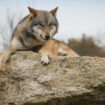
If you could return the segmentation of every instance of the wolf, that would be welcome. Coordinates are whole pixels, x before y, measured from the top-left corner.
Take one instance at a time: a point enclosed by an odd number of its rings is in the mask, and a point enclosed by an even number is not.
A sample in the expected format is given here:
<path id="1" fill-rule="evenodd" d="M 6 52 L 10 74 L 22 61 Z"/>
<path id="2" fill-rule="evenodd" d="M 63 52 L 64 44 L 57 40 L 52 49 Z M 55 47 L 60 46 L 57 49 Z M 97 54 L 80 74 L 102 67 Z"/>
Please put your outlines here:
<path id="1" fill-rule="evenodd" d="M 49 58 L 48 58 L 52 50 L 52 55 L 61 53 L 72 55 L 73 52 L 73 56 L 78 56 L 78 54 L 72 50 L 62 43 L 59 42 L 53 39 L 53 37 L 58 31 L 58 21 L 56 17 L 56 12 L 57 14 L 58 7 L 55 8 L 50 11 L 44 10 L 37 10 L 33 8 L 29 7 L 28 7 L 30 14 L 23 19 L 23 20 L 19 22 L 14 31 L 12 35 L 11 42 L 7 49 L 5 50 L 4 51 L 0 57 L 0 69 L 2 69 L 5 65 L 11 54 L 15 53 L 18 50 L 33 50 L 40 53 L 41 55 L 41 59 L 42 63 L 46 65 L 47 64 L 49 63 Z"/>

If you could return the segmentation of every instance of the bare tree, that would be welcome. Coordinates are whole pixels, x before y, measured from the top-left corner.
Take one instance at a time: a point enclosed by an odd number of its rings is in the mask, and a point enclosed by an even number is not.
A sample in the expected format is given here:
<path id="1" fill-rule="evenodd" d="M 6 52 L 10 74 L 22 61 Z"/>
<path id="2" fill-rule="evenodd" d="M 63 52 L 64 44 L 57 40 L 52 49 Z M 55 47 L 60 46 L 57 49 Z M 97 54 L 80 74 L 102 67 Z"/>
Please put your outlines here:
<path id="1" fill-rule="evenodd" d="M 24 17 L 24 12 L 20 12 L 19 10 L 19 12 L 15 12 L 14 10 L 14 12 L 10 9 L 8 8 L 6 12 L 5 23 L 0 25 L 0 34 L 2 38 L 3 48 L 6 49 L 7 48 L 9 43 L 10 43 L 12 33 L 13 33 L 14 28 L 15 28 L 17 23 Z"/>

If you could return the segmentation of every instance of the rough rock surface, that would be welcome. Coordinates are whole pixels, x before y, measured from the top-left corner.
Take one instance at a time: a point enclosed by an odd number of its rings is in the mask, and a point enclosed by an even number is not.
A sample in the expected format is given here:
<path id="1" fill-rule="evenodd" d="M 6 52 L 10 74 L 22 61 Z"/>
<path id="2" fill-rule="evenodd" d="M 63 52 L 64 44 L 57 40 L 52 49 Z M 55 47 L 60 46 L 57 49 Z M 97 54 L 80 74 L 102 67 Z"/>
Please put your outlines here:
<path id="1" fill-rule="evenodd" d="M 16 54 L 12 55 L 8 63 L 7 64 L 7 70 L 5 71 L 0 71 L 0 105 L 105 105 L 105 58 L 91 57 L 80 57 L 74 58 L 76 57 L 57 60 L 51 60 L 51 62 L 48 66 L 44 66 L 40 63 L 40 59 L 38 55 L 36 53 L 29 51 L 26 52 L 17 52 Z"/>

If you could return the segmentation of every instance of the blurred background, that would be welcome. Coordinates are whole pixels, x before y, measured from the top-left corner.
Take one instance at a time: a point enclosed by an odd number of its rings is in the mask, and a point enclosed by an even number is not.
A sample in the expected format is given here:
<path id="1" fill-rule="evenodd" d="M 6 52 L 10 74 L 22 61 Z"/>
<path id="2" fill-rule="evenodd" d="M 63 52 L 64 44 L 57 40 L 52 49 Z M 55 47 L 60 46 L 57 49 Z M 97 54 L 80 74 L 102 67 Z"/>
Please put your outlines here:
<path id="1" fill-rule="evenodd" d="M 46 10 L 50 10 L 56 7 L 57 6 L 59 7 L 57 15 L 57 17 L 59 21 L 59 30 L 55 37 L 57 39 L 61 41 L 64 41 L 70 47 L 83 56 L 96 56 L 105 57 L 105 12 L 105 0 L 0 0 L 0 51 L 2 51 L 7 48 L 9 43 L 10 43 L 11 36 L 14 29 L 20 20 L 22 20 L 22 18 L 29 14 L 29 12 L 27 8 L 28 6 L 32 7 L 36 9 Z"/>

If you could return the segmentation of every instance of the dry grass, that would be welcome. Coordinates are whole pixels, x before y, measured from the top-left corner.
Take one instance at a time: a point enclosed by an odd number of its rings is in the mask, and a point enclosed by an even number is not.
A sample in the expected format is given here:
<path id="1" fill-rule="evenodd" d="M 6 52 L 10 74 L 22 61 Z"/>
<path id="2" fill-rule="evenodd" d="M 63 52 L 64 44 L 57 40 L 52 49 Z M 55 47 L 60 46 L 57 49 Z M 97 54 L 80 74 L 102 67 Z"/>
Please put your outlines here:
<path id="1" fill-rule="evenodd" d="M 75 50 L 79 55 L 84 56 L 94 56 L 105 57 L 105 52 L 104 48 L 97 45 L 94 41 L 92 37 L 88 37 L 84 35 L 83 36 L 80 40 L 74 39 L 70 39 L 68 43 L 68 46 Z"/>

